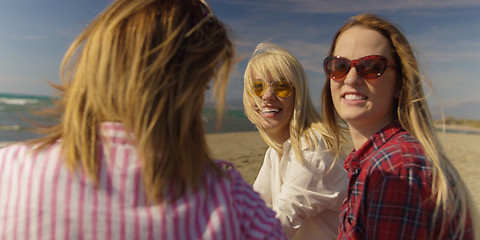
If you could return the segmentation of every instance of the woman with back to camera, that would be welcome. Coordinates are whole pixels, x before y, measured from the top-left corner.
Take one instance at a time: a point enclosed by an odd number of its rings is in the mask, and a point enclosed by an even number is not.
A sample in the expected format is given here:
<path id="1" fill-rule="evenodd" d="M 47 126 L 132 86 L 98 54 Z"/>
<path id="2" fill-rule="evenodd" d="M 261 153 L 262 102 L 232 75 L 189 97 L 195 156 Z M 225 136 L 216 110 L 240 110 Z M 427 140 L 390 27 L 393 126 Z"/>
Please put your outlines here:
<path id="1" fill-rule="evenodd" d="M 307 83 L 307 77 L 300 62 L 290 53 L 276 45 L 269 43 L 261 43 L 256 48 L 246 68 L 244 76 L 244 91 L 243 100 L 247 116 L 256 126 L 264 140 L 269 146 L 262 166 L 253 186 L 270 207 L 277 213 L 277 217 L 281 220 L 284 230 L 291 239 L 333 239 L 337 236 L 339 208 L 346 192 L 347 182 L 347 176 L 345 171 L 342 167 L 342 159 L 332 154 L 338 147 L 333 145 L 333 140 L 327 135 L 320 121 L 320 117 L 314 107 L 309 95 Z"/>
<path id="2" fill-rule="evenodd" d="M 339 239 L 479 239 L 480 229 L 477 207 L 467 187 L 449 159 L 438 138 L 423 92 L 419 67 L 409 42 L 395 25 L 377 16 L 368 14 L 361 14 L 352 18 L 336 33 L 328 56 L 324 62 L 326 81 L 323 91 L 322 110 L 327 123 L 326 128 L 335 136 L 340 136 L 345 129 L 342 121 L 346 122 L 355 148 L 347 158 L 344 165 L 349 174 L 349 186 L 340 217 Z"/>
<path id="3" fill-rule="evenodd" d="M 228 76 L 234 57 L 234 48 L 223 24 L 213 14 L 204 0 L 116 0 L 89 25 L 68 49 L 62 64 L 62 86 L 57 86 L 61 93 L 57 108 L 60 118 L 58 124 L 44 130 L 48 135 L 28 143 L 15 144 L 0 150 L 0 239 L 50 239 L 55 236 L 60 239 L 178 239 L 285 239 L 281 226 L 274 213 L 242 178 L 230 163 L 212 160 L 208 151 L 201 117 L 205 92 L 212 77 L 215 94 L 221 111 Z"/>

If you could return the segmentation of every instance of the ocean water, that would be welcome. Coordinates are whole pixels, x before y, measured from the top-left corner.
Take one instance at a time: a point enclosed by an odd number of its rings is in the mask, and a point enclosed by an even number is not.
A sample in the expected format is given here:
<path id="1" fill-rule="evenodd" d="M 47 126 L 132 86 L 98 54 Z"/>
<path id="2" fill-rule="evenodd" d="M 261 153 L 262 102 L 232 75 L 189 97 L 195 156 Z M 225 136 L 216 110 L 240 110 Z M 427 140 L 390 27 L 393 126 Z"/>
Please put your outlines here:
<path id="1" fill-rule="evenodd" d="M 49 97 L 24 95 L 6 94 L 0 94 L 0 143 L 5 142 L 10 142 L 23 141 L 41 136 L 34 132 L 33 123 L 45 124 L 50 125 L 54 123 L 55 119 L 51 119 L 33 114 L 36 111 L 53 107 L 53 99 Z M 222 124 L 217 129 L 216 118 L 216 110 L 208 106 L 204 110 L 204 126 L 207 133 L 239 132 L 248 131 L 256 131 L 255 127 L 246 117 L 242 109 L 229 109 L 224 112 Z M 457 129 L 446 129 L 446 132 L 451 132 L 467 134 L 480 134 L 479 130 Z M 439 127 L 438 131 L 443 131 Z"/>
<path id="2" fill-rule="evenodd" d="M 44 117 L 40 117 L 33 112 L 53 107 L 53 98 L 40 96 L 21 95 L 9 94 L 0 94 L 0 142 L 10 142 L 23 141 L 41 136 L 34 132 L 33 123 L 46 124 L 53 124 L 55 120 Z M 217 129 L 216 120 L 216 113 L 215 109 L 209 108 L 204 108 L 205 126 L 206 133 L 251 131 L 255 131 L 255 126 L 245 117 L 243 110 L 235 109 L 229 109 L 224 112 L 221 128 Z"/>
<path id="3" fill-rule="evenodd" d="M 33 132 L 33 124 L 49 124 L 53 123 L 53 120 L 48 118 L 35 116 L 33 112 L 52 107 L 53 99 L 48 97 L 44 97 L 24 95 L 4 94 L 0 94 L 0 142 L 21 141 L 37 137 L 39 135 Z"/>

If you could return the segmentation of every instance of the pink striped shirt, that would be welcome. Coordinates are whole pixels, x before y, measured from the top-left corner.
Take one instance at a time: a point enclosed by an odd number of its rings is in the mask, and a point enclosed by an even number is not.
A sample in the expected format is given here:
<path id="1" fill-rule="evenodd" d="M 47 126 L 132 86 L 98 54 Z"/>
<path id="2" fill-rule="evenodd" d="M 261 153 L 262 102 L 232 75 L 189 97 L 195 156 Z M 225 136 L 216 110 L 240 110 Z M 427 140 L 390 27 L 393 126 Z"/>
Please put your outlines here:
<path id="1" fill-rule="evenodd" d="M 9 239 L 99 239 L 261 239 L 286 239 L 274 212 L 268 208 L 251 186 L 243 180 L 239 172 L 228 162 L 218 161 L 219 165 L 227 171 L 230 178 L 221 178 L 211 174 L 206 174 L 206 189 L 194 192 L 190 191 L 178 200 L 170 204 L 154 205 L 147 205 L 142 184 L 141 167 L 135 148 L 128 140 L 122 125 L 118 123 L 106 122 L 101 125 L 100 182 L 98 190 L 81 171 L 71 174 L 65 166 L 58 142 L 45 150 L 35 154 L 28 145 L 18 144 L 0 149 L 0 240 Z"/>

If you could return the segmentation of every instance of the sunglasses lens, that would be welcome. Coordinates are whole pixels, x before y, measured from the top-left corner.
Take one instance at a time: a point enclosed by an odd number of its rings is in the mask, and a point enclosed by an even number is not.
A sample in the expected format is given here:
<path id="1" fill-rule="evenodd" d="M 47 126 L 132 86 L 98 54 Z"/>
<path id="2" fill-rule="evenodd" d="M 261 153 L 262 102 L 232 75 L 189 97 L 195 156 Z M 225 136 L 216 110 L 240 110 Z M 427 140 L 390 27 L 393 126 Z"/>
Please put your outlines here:
<path id="1" fill-rule="evenodd" d="M 272 85 L 272 89 L 275 95 L 282 98 L 288 97 L 291 94 L 292 90 L 292 85 L 287 81 L 274 81 Z"/>
<path id="2" fill-rule="evenodd" d="M 255 80 L 257 81 L 252 81 L 252 89 L 255 95 L 260 97 L 263 93 L 265 88 L 264 85 L 263 81 L 261 81 Z"/>
<path id="3" fill-rule="evenodd" d="M 287 81 L 275 81 L 271 83 L 272 92 L 277 96 L 283 98 L 287 97 L 291 94 L 292 90 L 292 85 Z M 253 91 L 256 96 L 261 97 L 264 93 L 267 87 L 266 83 L 262 81 L 258 80 L 255 80 L 251 82 L 251 86 Z"/>
<path id="4" fill-rule="evenodd" d="M 347 59 L 335 58 L 330 58 L 325 64 L 325 70 L 328 76 L 333 79 L 338 79 L 343 77 L 348 73 L 350 66 L 350 61 L 346 60 Z"/>
<path id="5" fill-rule="evenodd" d="M 379 77 L 382 75 L 386 68 L 385 62 L 379 59 L 367 59 L 362 61 L 358 62 L 357 66 L 356 66 L 358 74 L 363 78 L 366 79 L 374 79 Z"/>

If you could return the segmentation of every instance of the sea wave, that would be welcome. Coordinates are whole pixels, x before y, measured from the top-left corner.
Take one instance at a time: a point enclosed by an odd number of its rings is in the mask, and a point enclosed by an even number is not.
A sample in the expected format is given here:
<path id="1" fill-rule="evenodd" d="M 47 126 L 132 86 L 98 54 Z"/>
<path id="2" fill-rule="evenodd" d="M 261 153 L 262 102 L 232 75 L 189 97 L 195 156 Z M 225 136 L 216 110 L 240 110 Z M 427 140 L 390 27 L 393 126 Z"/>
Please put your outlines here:
<path id="1" fill-rule="evenodd" d="M 18 98 L 10 98 L 0 97 L 0 103 L 2 103 L 10 105 L 20 105 L 35 104 L 39 102 L 39 100 L 37 99 Z"/>
<path id="2" fill-rule="evenodd" d="M 23 126 L 19 125 L 0 125 L 0 130 L 5 130 L 3 131 L 11 130 L 9 131 L 21 130 L 19 129 L 24 128 Z"/>

